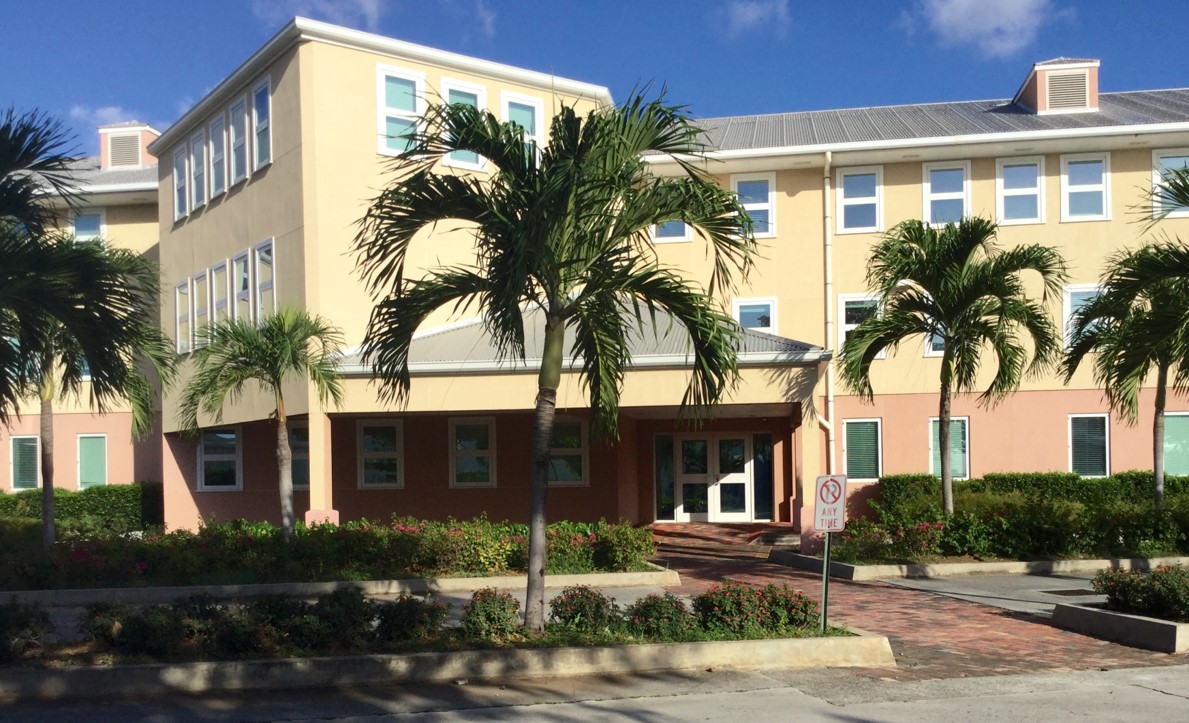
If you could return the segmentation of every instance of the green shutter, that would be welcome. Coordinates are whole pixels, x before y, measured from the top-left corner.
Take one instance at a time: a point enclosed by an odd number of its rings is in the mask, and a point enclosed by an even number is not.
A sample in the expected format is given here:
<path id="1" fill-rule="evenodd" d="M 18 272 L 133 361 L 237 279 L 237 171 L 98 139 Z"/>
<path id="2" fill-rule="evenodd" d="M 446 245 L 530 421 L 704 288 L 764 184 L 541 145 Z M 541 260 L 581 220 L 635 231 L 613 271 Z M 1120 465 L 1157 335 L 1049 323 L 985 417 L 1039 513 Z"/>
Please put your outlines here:
<path id="1" fill-rule="evenodd" d="M 38 447 L 38 439 L 34 437 L 13 437 L 11 441 L 11 463 L 12 483 L 13 489 L 34 489 L 38 487 L 39 452 Z"/>
<path id="2" fill-rule="evenodd" d="M 1071 466 L 1074 473 L 1084 476 L 1102 477 L 1108 475 L 1107 462 L 1107 440 L 1106 417 L 1095 416 L 1091 417 L 1072 417 L 1070 421 L 1071 447 Z"/>
<path id="3" fill-rule="evenodd" d="M 1165 456 L 1165 469 L 1167 475 L 1182 475 L 1189 474 L 1189 415 L 1168 415 L 1165 419 L 1164 450 Z"/>
<path id="4" fill-rule="evenodd" d="M 846 465 L 847 477 L 854 479 L 875 479 L 879 477 L 879 423 L 875 421 L 845 421 Z"/>
<path id="5" fill-rule="evenodd" d="M 967 464 L 968 460 L 967 454 L 965 420 L 950 420 L 950 436 L 951 470 L 953 478 L 965 478 L 969 476 Z M 931 462 L 931 473 L 940 477 L 941 473 L 940 445 L 939 440 L 939 420 L 932 420 L 930 424 L 932 457 Z"/>
<path id="6" fill-rule="evenodd" d="M 107 481 L 107 439 L 102 436 L 80 436 L 78 445 L 79 461 L 79 488 L 85 488 L 105 485 Z"/>

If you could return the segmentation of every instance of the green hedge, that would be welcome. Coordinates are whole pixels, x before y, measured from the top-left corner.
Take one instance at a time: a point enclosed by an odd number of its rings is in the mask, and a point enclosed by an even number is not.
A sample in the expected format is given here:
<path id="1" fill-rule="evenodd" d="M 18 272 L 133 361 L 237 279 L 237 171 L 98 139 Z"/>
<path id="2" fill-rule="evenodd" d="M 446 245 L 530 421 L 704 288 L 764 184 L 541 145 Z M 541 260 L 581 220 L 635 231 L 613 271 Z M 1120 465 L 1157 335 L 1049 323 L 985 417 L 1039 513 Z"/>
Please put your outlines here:
<path id="1" fill-rule="evenodd" d="M 66 527 L 79 527 L 87 529 L 108 530 L 119 533 L 143 529 L 163 523 L 163 501 L 161 483 L 141 482 L 133 484 L 119 484 L 94 487 L 79 491 L 55 488 L 55 520 Z M 42 489 L 33 489 L 10 494 L 0 493 L 0 517 L 32 519 L 40 520 L 42 513 Z"/>

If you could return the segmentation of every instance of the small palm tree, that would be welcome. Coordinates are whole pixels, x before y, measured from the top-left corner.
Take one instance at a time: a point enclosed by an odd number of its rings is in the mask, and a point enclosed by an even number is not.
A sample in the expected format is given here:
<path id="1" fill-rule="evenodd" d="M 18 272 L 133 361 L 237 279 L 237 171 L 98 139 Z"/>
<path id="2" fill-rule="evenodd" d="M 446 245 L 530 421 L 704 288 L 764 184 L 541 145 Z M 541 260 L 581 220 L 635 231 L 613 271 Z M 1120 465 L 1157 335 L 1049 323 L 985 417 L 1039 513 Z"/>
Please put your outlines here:
<path id="1" fill-rule="evenodd" d="M 731 286 L 733 273 L 747 275 L 755 246 L 750 220 L 738 200 L 692 162 L 702 150 L 700 133 L 683 110 L 635 95 L 620 107 L 593 110 L 584 117 L 564 104 L 551 122 L 547 147 L 526 143 L 522 129 L 472 107 L 441 105 L 429 109 L 424 129 L 412 137 L 409 150 L 397 159 L 398 179 L 371 204 L 355 243 L 360 269 L 372 292 L 384 296 L 372 313 L 363 348 L 387 399 L 404 401 L 409 391 L 409 351 L 413 333 L 436 309 L 481 309 L 486 330 L 504 357 L 524 360 L 526 312 L 543 314 L 545 330 L 538 381 L 533 438 L 526 628 L 540 631 L 544 621 L 545 511 L 550 443 L 567 333 L 574 335 L 573 354 L 590 397 L 592 430 L 598 439 L 613 440 L 617 435 L 618 398 L 630 358 L 629 343 L 648 317 L 665 311 L 689 334 L 693 373 L 682 404 L 696 414 L 720 400 L 737 378 L 736 351 L 737 327 L 708 294 Z M 708 243 L 714 269 L 706 293 L 657 263 L 649 241 L 650 227 L 673 220 L 691 225 Z M 461 223 L 474 235 L 476 254 L 473 264 L 436 270 L 415 281 L 405 277 L 407 256 L 414 237 L 441 222 Z M 483 178 L 436 172 L 435 163 L 456 150 L 486 158 L 492 172 Z M 684 173 L 676 178 L 654 178 L 643 156 L 651 152 L 677 157 Z"/>
<path id="2" fill-rule="evenodd" d="M 224 402 L 239 400 L 248 382 L 254 382 L 275 398 L 277 427 L 277 459 L 283 536 L 288 542 L 294 531 L 292 459 L 283 389 L 284 380 L 298 376 L 312 383 L 323 406 L 332 400 L 336 408 L 341 405 L 343 394 L 337 368 L 341 355 L 342 333 L 320 316 L 311 317 L 306 311 L 282 307 L 256 324 L 248 320 L 221 320 L 200 329 L 192 357 L 194 372 L 183 393 L 179 410 L 179 419 L 184 431 L 197 432 L 200 412 L 221 422 Z"/>
<path id="3" fill-rule="evenodd" d="M 997 366 L 995 375 L 978 400 L 991 407 L 1015 390 L 1026 375 L 1037 374 L 1056 361 L 1061 351 L 1061 337 L 1043 304 L 1059 293 L 1066 277 L 1064 259 L 1053 249 L 1039 245 L 1024 245 L 1003 251 L 995 245 L 996 225 L 989 220 L 969 217 L 937 229 L 919 220 L 904 221 L 893 229 L 871 250 L 867 281 L 877 296 L 877 311 L 850 333 L 838 357 L 842 379 L 853 392 L 870 401 L 874 397 L 869 374 L 872 363 L 880 353 L 912 337 L 943 344 L 941 363 L 938 435 L 944 511 L 953 514 L 952 476 L 950 446 L 951 395 L 974 392 L 984 349 L 990 348 Z M 1026 295 L 1024 273 L 1035 272 L 1043 283 L 1043 296 L 1038 302 Z M 1031 341 L 1031 360 L 1022 336 Z"/>
<path id="4" fill-rule="evenodd" d="M 73 138 L 60 122 L 47 114 L 36 111 L 20 113 L 10 106 L 0 117 L 0 221 L 8 220 L 37 237 L 51 229 L 55 224 L 56 211 L 46 201 L 48 191 L 72 204 L 76 190 L 71 175 L 71 167 L 76 155 L 72 152 Z"/>

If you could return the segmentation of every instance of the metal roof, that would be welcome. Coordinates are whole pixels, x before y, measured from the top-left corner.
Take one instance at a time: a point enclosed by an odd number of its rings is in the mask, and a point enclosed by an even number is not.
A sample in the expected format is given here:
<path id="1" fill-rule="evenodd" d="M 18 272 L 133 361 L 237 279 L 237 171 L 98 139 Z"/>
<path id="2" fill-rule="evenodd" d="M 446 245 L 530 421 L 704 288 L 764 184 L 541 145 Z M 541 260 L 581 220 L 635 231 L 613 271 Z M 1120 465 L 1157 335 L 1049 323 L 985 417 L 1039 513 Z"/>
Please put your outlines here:
<path id="1" fill-rule="evenodd" d="M 1097 63 L 1101 62 L 1097 59 L 1087 58 L 1073 58 L 1062 56 L 1055 58 L 1038 62 L 1033 65 L 1037 66 L 1070 65 L 1076 64 Z"/>
<path id="2" fill-rule="evenodd" d="M 141 166 L 100 169 L 100 157 L 90 156 L 75 160 L 70 166 L 73 178 L 80 190 L 84 191 L 92 187 L 104 187 L 127 186 L 139 189 L 148 186 L 156 187 L 158 183 L 158 169 L 156 163 Z"/>
<path id="3" fill-rule="evenodd" d="M 1189 89 L 1158 90 L 1100 93 L 1098 112 L 1038 115 L 1007 100 L 970 101 L 797 112 L 767 115 L 732 116 L 702 119 L 697 122 L 705 131 L 710 151 L 723 151 L 937 138 L 989 134 L 1106 128 L 1110 127 L 1189 122 Z"/>

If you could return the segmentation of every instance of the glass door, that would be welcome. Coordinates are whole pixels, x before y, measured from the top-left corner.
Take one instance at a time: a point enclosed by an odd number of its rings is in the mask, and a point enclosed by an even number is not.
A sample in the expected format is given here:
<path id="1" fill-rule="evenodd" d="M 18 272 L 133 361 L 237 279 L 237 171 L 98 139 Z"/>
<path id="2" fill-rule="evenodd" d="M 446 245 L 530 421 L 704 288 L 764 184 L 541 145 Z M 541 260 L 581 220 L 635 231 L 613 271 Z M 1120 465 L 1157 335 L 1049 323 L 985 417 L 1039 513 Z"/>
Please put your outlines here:
<path id="1" fill-rule="evenodd" d="M 752 521 L 754 514 L 753 492 L 751 483 L 752 455 L 750 434 L 723 434 L 680 437 L 674 451 L 676 475 L 675 496 L 675 520 L 697 522 L 701 521 L 716 522 Z"/>
<path id="2" fill-rule="evenodd" d="M 740 434 L 738 435 L 721 435 L 715 438 L 714 452 L 715 474 L 712 493 L 714 508 L 713 521 L 753 521 L 752 487 L 750 483 L 751 455 L 751 444 L 750 435 Z"/>
<path id="3" fill-rule="evenodd" d="M 676 455 L 677 483 L 675 491 L 676 503 L 676 517 L 677 521 L 704 522 L 710 520 L 710 496 L 709 491 L 712 478 L 711 465 L 712 461 L 711 448 L 711 439 L 707 437 L 689 437 L 680 439 L 675 451 Z"/>

